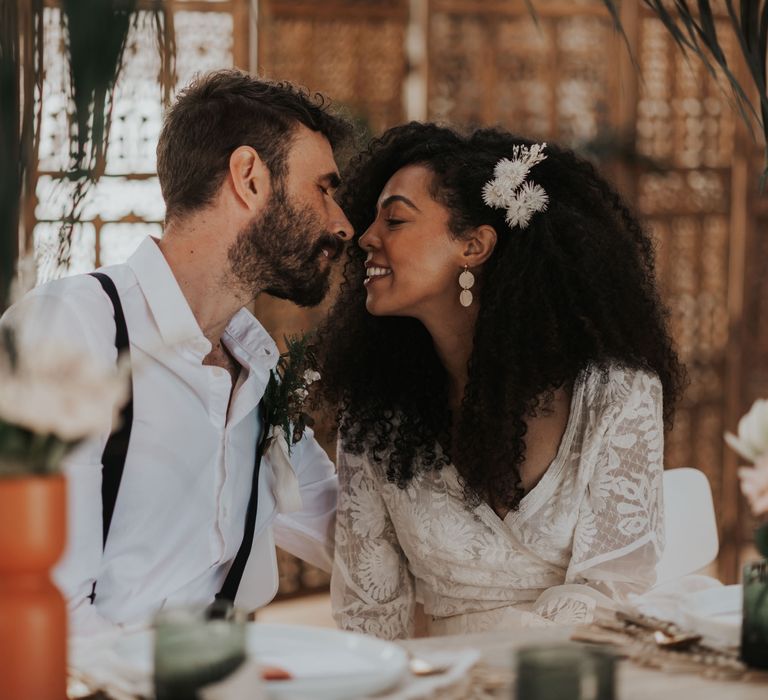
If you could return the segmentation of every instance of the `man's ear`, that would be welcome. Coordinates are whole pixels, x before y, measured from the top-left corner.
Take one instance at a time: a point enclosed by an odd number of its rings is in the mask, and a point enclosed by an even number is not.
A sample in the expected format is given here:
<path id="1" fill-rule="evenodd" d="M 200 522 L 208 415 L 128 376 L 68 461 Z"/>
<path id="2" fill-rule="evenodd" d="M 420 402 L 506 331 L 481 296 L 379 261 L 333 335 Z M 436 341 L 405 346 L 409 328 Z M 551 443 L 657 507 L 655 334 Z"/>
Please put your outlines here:
<path id="1" fill-rule="evenodd" d="M 469 238 L 465 239 L 465 244 L 463 249 L 462 266 L 466 265 L 472 268 L 478 267 L 487 261 L 495 249 L 497 242 L 497 234 L 494 228 L 489 225 L 481 225 L 473 230 Z"/>
<path id="2" fill-rule="evenodd" d="M 269 170 L 255 149 L 249 146 L 240 146 L 232 152 L 229 161 L 229 171 L 235 196 L 249 209 L 254 211 L 262 208 L 271 195 L 271 179 Z"/>

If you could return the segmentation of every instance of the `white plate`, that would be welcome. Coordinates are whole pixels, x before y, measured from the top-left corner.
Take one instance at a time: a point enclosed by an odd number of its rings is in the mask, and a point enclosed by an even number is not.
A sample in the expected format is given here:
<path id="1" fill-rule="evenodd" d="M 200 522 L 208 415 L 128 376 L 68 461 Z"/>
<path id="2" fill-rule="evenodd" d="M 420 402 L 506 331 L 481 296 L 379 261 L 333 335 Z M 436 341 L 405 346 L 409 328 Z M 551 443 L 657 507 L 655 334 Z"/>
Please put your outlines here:
<path id="1" fill-rule="evenodd" d="M 696 592 L 688 595 L 682 609 L 684 622 L 686 626 L 704 637 L 704 641 L 718 645 L 739 646 L 742 616 L 742 585 L 729 585 Z"/>
<path id="2" fill-rule="evenodd" d="M 407 655 L 404 649 L 393 643 L 358 634 L 308 626 L 249 623 L 247 630 L 247 645 L 249 654 L 264 664 L 278 666 L 292 674 L 293 680 L 266 682 L 269 698 L 311 698 L 319 700 L 342 700 L 361 697 L 391 688 L 401 679 L 407 669 Z M 124 663 L 137 673 L 152 674 L 152 632 L 148 631 L 124 637 L 117 642 L 114 649 Z"/>

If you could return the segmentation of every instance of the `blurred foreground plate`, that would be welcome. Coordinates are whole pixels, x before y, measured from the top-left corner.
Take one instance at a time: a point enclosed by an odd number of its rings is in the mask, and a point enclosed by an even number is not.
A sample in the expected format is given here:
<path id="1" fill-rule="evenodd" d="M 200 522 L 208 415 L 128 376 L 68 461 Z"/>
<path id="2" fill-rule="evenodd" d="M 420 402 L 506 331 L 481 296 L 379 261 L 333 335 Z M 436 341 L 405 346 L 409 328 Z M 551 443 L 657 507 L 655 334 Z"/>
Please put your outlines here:
<path id="1" fill-rule="evenodd" d="M 262 664 L 269 666 L 278 666 L 292 674 L 292 680 L 266 682 L 269 698 L 284 699 L 312 698 L 319 700 L 344 700 L 361 697 L 393 688 L 406 672 L 408 659 L 404 649 L 393 643 L 359 634 L 309 626 L 249 623 L 247 630 L 248 652 Z M 113 648 L 124 664 L 131 667 L 134 672 L 152 673 L 153 638 L 150 630 L 120 638 Z"/>

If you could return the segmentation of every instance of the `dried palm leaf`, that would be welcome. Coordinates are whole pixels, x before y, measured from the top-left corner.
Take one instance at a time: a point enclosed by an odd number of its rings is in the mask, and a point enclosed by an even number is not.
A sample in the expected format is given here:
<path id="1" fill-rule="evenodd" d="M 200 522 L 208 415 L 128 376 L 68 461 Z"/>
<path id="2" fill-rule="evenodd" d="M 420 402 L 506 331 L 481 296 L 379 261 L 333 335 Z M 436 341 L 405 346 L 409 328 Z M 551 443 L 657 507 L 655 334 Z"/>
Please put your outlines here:
<path id="1" fill-rule="evenodd" d="M 742 0 L 736 8 L 732 0 L 724 0 L 730 28 L 749 70 L 749 83 L 742 83 L 731 65 L 721 42 L 713 4 L 710 0 L 696 0 L 695 4 L 686 0 L 642 0 L 659 19 L 682 51 L 688 55 L 697 57 L 711 76 L 718 81 L 724 78 L 731 91 L 733 104 L 752 133 L 756 124 L 765 140 L 766 156 L 766 169 L 764 175 L 768 174 L 768 87 L 766 83 L 766 74 L 768 22 L 768 0 Z M 618 15 L 615 0 L 602 0 L 616 23 Z"/>

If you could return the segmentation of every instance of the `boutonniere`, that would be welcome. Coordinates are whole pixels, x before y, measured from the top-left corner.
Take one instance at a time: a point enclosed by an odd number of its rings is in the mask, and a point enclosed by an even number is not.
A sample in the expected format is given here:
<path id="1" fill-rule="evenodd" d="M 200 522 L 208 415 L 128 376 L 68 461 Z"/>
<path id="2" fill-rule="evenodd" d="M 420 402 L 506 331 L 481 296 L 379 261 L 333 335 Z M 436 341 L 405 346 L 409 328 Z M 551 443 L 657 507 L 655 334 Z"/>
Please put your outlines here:
<path id="1" fill-rule="evenodd" d="M 303 436 L 306 428 L 313 425 L 312 419 L 304 410 L 304 405 L 309 395 L 309 387 L 321 377 L 316 370 L 317 362 L 311 347 L 310 336 L 305 335 L 285 338 L 287 350 L 280 355 L 276 367 L 272 371 L 262 400 L 267 429 L 265 447 L 265 454 L 272 464 L 275 480 L 275 495 L 280 512 L 293 512 L 302 509 L 302 504 L 298 481 L 290 460 L 292 448 Z"/>

